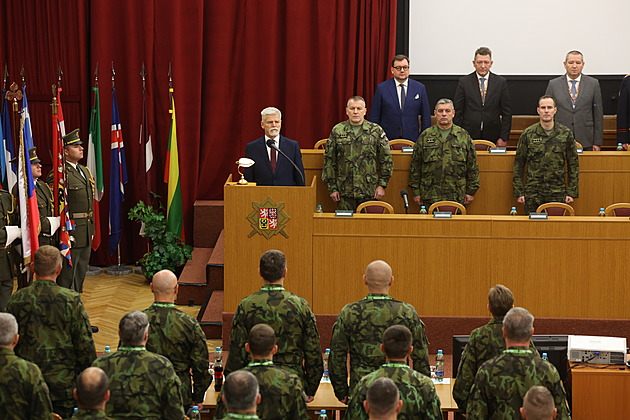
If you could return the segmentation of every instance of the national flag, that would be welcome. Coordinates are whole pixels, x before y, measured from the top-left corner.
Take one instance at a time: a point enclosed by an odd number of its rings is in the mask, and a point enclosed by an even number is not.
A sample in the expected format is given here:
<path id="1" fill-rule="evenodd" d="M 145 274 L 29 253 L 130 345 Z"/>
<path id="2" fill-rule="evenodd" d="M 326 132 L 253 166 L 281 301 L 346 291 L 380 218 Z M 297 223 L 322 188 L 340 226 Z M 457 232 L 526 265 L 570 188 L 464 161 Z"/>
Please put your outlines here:
<path id="1" fill-rule="evenodd" d="M 59 246 L 61 254 L 66 258 L 68 266 L 72 267 L 70 235 L 69 232 L 75 229 L 74 221 L 69 216 L 67 197 L 65 161 L 64 156 L 62 134 L 65 130 L 60 96 L 61 88 L 58 88 L 52 115 L 52 132 L 53 154 L 53 192 L 55 204 L 54 207 L 54 214 L 60 217 L 59 240 Z"/>
<path id="2" fill-rule="evenodd" d="M 33 139 L 31 134 L 27 103 L 23 102 L 24 106 L 21 113 L 19 137 L 18 170 L 18 190 L 22 239 L 22 256 L 25 265 L 30 263 L 32 254 L 39 248 L 38 237 L 40 230 L 40 224 L 39 213 L 35 188 L 35 183 L 33 177 L 28 150 L 30 149 L 29 144 L 33 144 Z"/>
<path id="3" fill-rule="evenodd" d="M 30 149 L 34 147 L 34 140 L 33 140 L 31 123 L 29 110 L 28 109 L 28 104 L 26 90 L 26 85 L 24 85 L 22 89 L 23 94 L 22 103 L 23 126 L 24 138 L 24 145 L 26 149 L 27 157 Z"/>
<path id="4" fill-rule="evenodd" d="M 122 131 L 116 97 L 115 88 L 112 88 L 112 113 L 111 136 L 111 157 L 110 180 L 110 198 L 109 231 L 110 235 L 109 240 L 109 253 L 113 254 L 120 242 L 122 227 L 122 203 L 124 200 L 124 186 L 127 182 L 127 174 Z"/>
<path id="5" fill-rule="evenodd" d="M 104 184 L 102 160 L 101 126 L 100 119 L 100 103 L 99 88 L 95 86 L 91 89 L 94 93 L 94 102 L 91 113 L 90 122 L 90 128 L 88 142 L 87 166 L 94 177 L 95 183 L 94 200 L 93 207 L 95 232 L 92 241 L 92 249 L 97 250 L 100 245 L 101 240 L 100 217 L 100 201 L 104 194 Z"/>
<path id="6" fill-rule="evenodd" d="M 139 197 L 143 198 L 148 203 L 150 203 L 150 193 L 152 186 L 150 170 L 151 170 L 153 162 L 153 152 L 151 128 L 148 117 L 146 91 L 143 85 L 143 103 L 142 118 L 140 126 L 139 143 L 140 158 L 138 160 L 138 174 L 142 174 L 138 180 Z"/>
<path id="7" fill-rule="evenodd" d="M 17 181 L 17 167 L 15 162 L 9 163 L 15 158 L 15 154 L 11 126 L 11 120 L 10 116 L 9 103 L 6 97 L 6 90 L 2 91 L 3 102 L 1 119 L 2 131 L 2 135 L 0 139 L 2 141 L 0 153 L 3 155 L 4 164 L 2 170 L 2 184 L 8 192 L 12 190 Z"/>
<path id="8" fill-rule="evenodd" d="M 183 210 L 180 183 L 180 177 L 178 155 L 176 118 L 173 90 L 171 87 L 171 108 L 169 112 L 172 114 L 172 118 L 167 151 L 164 182 L 168 184 L 167 207 L 167 227 L 177 238 L 184 239 L 183 224 Z"/>

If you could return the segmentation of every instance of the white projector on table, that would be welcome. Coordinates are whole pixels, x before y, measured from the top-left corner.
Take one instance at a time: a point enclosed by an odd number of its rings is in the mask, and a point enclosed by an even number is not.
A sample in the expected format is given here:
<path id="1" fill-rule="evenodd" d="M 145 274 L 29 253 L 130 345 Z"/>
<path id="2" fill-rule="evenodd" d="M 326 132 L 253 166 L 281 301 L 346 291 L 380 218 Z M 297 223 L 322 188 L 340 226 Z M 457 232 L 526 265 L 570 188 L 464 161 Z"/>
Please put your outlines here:
<path id="1" fill-rule="evenodd" d="M 570 362 L 579 362 L 596 364 L 625 365 L 627 347 L 626 338 L 616 337 L 568 335 L 568 344 L 567 357 Z"/>

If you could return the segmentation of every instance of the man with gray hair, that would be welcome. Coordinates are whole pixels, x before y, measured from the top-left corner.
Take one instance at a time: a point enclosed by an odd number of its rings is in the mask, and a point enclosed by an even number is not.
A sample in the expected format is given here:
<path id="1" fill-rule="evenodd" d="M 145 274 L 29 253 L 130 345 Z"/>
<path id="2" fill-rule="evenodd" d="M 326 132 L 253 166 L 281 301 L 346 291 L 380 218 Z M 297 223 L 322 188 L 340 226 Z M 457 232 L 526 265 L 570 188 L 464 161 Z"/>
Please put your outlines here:
<path id="1" fill-rule="evenodd" d="M 415 202 L 420 206 L 424 205 L 428 211 L 431 204 L 444 200 L 453 201 L 466 205 L 472 202 L 475 194 L 479 187 L 479 173 L 474 145 L 467 131 L 452 123 L 455 113 L 453 102 L 449 99 L 443 98 L 437 101 L 434 112 L 437 124 L 424 131 L 414 146 L 410 169 L 409 185 L 412 190 Z"/>
<path id="2" fill-rule="evenodd" d="M 267 107 L 261 111 L 261 126 L 264 131 L 264 136 L 247 144 L 245 156 L 255 161 L 254 165 L 245 169 L 244 175 L 247 181 L 263 186 L 304 186 L 305 182 L 301 151 L 298 142 L 280 135 L 280 131 L 282 123 L 282 115 L 280 110 L 274 107 Z"/>
<path id="3" fill-rule="evenodd" d="M 110 381 L 111 398 L 106 408 L 107 415 L 114 418 L 127 417 L 150 419 L 181 420 L 184 416 L 182 398 L 180 390 L 181 384 L 170 361 L 166 357 L 147 351 L 145 346 L 148 339 L 148 332 L 149 324 L 147 315 L 139 311 L 133 311 L 126 314 L 119 323 L 119 335 L 121 345 L 116 352 L 105 354 L 94 361 L 93 366 L 100 368 L 106 373 Z"/>
<path id="4" fill-rule="evenodd" d="M 74 396 L 78 403 L 78 411 L 73 415 L 72 419 L 108 419 L 105 413 L 105 406 L 110 397 L 109 384 L 108 377 L 102 369 L 94 367 L 90 367 L 86 369 L 77 377 L 76 386 L 74 390 Z"/>
<path id="5" fill-rule="evenodd" d="M 375 380 L 370 386 L 367 391 L 366 400 L 362 403 L 371 420 L 388 420 L 397 419 L 398 415 L 402 408 L 403 402 L 400 398 L 400 393 L 395 383 L 390 378 L 382 377 Z"/>
<path id="6" fill-rule="evenodd" d="M 3 412 L 3 418 L 14 420 L 51 418 L 52 408 L 48 388 L 40 370 L 36 365 L 15 355 L 13 350 L 19 339 L 17 321 L 12 314 L 0 312 L 0 406 Z"/>
<path id="7" fill-rule="evenodd" d="M 480 367 L 476 375 L 471 397 L 468 403 L 467 419 L 518 418 L 526 391 L 534 385 L 540 385 L 545 387 L 551 392 L 560 419 L 570 419 L 565 391 L 562 385 L 558 372 L 552 364 L 536 355 L 529 347 L 531 337 L 534 331 L 533 325 L 534 317 L 524 308 L 516 307 L 509 310 L 503 321 L 503 333 L 507 348 L 501 354 L 486 362 Z"/>
<path id="8" fill-rule="evenodd" d="M 237 370 L 227 376 L 222 389 L 222 400 L 228 411 L 228 415 L 223 419 L 247 419 L 256 420 L 260 418 L 256 415 L 257 405 L 261 400 L 258 383 L 256 378 L 251 372 L 244 370 Z"/>
<path id="9" fill-rule="evenodd" d="M 554 405 L 554 401 L 553 397 L 548 389 L 542 386 L 532 386 L 525 395 L 523 403 L 523 407 L 520 408 L 520 412 L 523 419 L 532 420 L 551 420 L 556 418 L 557 413 L 557 409 Z"/>

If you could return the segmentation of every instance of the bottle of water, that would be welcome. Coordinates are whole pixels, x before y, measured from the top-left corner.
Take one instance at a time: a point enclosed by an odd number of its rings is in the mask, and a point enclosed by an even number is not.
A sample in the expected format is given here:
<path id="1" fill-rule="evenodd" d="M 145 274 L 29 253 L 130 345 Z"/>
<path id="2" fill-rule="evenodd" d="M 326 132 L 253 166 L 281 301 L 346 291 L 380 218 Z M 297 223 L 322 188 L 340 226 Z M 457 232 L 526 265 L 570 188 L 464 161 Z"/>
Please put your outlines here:
<path id="1" fill-rule="evenodd" d="M 316 207 L 316 208 L 315 212 L 318 213 L 323 213 L 322 205 L 320 204 L 319 203 Z"/>
<path id="2" fill-rule="evenodd" d="M 436 376 L 438 382 L 442 382 L 444 375 L 444 356 L 442 350 L 438 350 L 438 352 L 436 356 L 436 368 L 435 372 Z"/>
<path id="3" fill-rule="evenodd" d="M 604 217 L 606 216 L 605 211 L 605 209 L 604 208 L 600 208 L 598 215 L 600 217 Z"/>
<path id="4" fill-rule="evenodd" d="M 548 357 L 547 353 L 543 352 L 545 353 L 542 353 L 542 359 L 546 361 L 548 361 Z"/>
<path id="5" fill-rule="evenodd" d="M 420 213 L 418 214 L 427 214 L 427 211 L 425 206 L 423 206 L 425 205 L 421 206 Z"/>
<path id="6" fill-rule="evenodd" d="M 223 380 L 223 376 L 222 353 L 222 347 L 216 347 L 215 354 L 214 369 L 215 391 L 217 392 L 221 391 Z"/>
<path id="7" fill-rule="evenodd" d="M 517 214 L 516 207 L 512 207 L 510 212 L 510 216 L 516 216 Z"/>
<path id="8" fill-rule="evenodd" d="M 617 146 L 616 150 L 619 151 L 623 151 L 623 148 L 622 143 L 618 143 Z"/>
<path id="9" fill-rule="evenodd" d="M 318 418 L 320 420 L 328 420 L 328 417 L 325 410 L 321 409 L 323 410 L 320 410 L 320 414 Z"/>
<path id="10" fill-rule="evenodd" d="M 78 409 L 78 407 L 74 407 L 73 409 L 73 413 L 72 417 L 77 417 Z"/>
<path id="11" fill-rule="evenodd" d="M 329 375 L 328 362 L 330 354 L 330 349 L 327 348 L 325 351 L 323 358 L 324 370 L 323 377 L 326 381 L 327 380 L 329 379 Z"/>
<path id="12" fill-rule="evenodd" d="M 105 346 L 104 350 L 104 354 L 106 354 L 111 353 L 111 349 L 110 346 Z"/>
<path id="13" fill-rule="evenodd" d="M 192 406 L 192 410 L 189 417 L 190 420 L 200 420 L 201 418 L 199 410 L 197 405 Z"/>

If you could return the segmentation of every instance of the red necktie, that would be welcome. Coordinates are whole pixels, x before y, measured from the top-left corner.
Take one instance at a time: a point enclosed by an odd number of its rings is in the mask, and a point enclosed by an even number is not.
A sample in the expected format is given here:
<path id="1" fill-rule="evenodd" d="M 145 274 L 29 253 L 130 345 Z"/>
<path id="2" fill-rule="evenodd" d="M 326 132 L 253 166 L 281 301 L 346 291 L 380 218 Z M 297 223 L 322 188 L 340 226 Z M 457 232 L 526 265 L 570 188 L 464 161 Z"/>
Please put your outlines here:
<path id="1" fill-rule="evenodd" d="M 274 173 L 276 172 L 276 151 L 274 148 L 270 148 L 270 161 L 273 174 Z"/>

